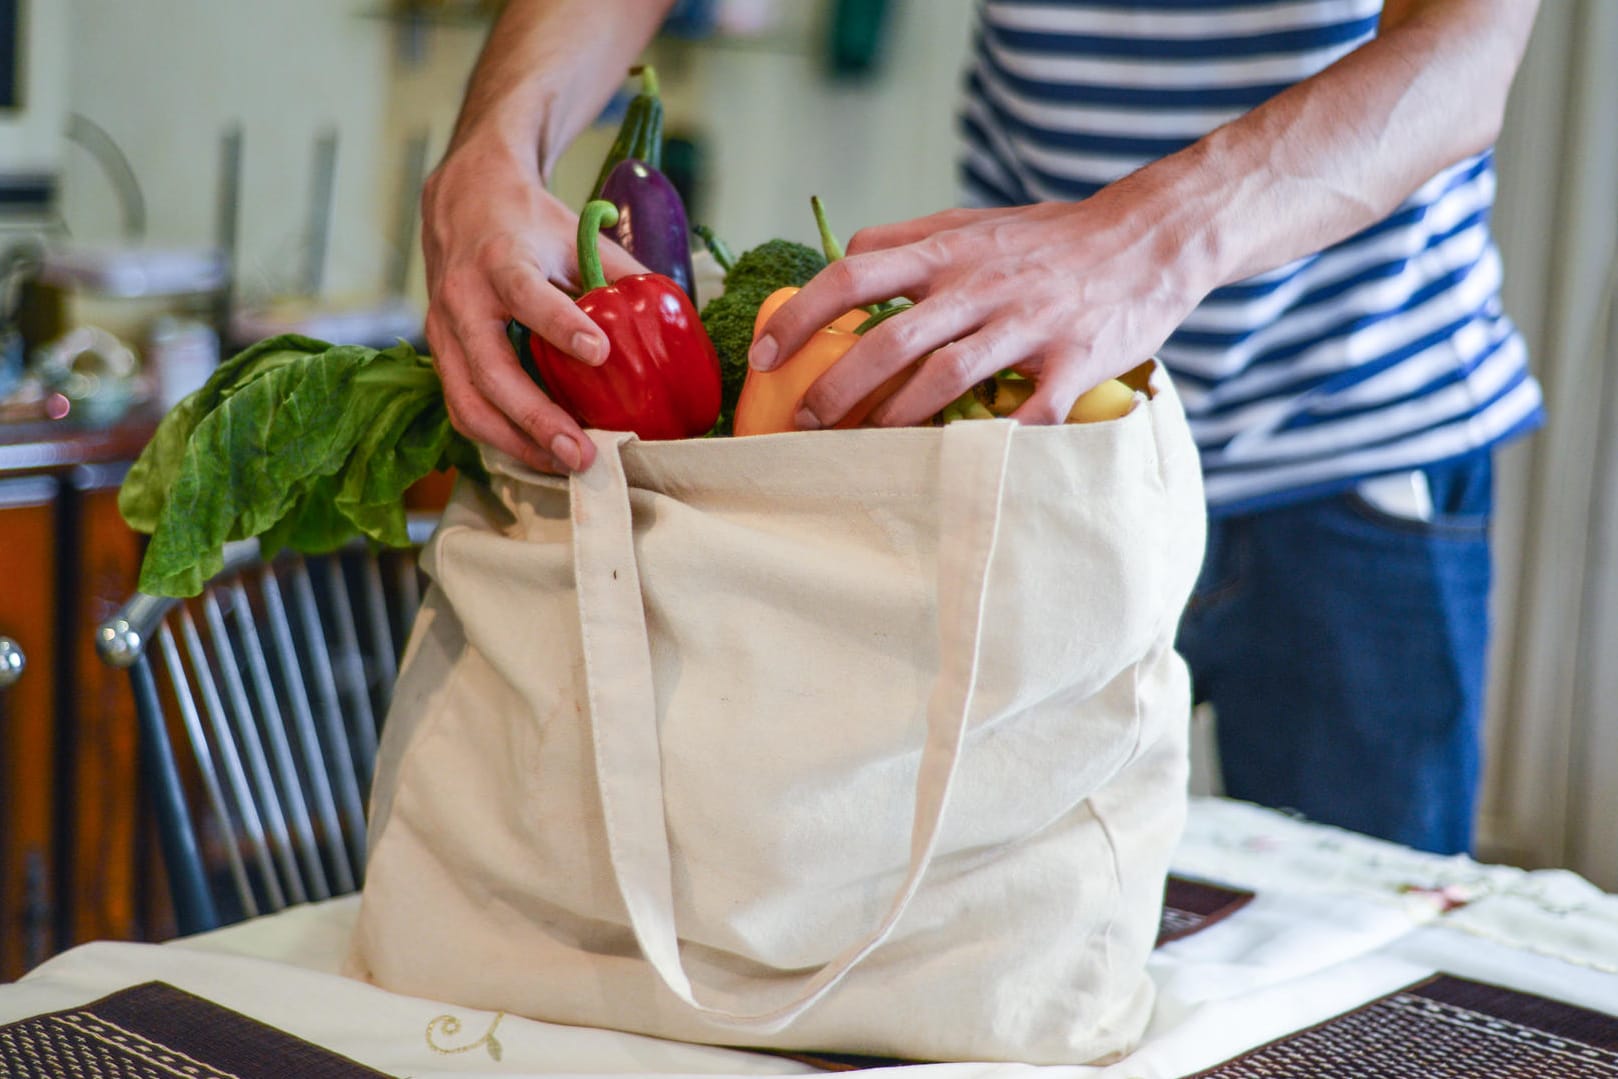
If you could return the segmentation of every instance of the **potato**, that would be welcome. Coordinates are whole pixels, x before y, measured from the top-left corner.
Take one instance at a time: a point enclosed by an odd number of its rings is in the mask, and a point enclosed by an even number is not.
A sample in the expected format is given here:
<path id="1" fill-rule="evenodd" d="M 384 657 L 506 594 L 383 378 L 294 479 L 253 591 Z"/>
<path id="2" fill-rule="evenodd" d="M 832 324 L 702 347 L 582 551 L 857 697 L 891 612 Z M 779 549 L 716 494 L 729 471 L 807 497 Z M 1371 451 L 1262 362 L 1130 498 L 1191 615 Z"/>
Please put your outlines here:
<path id="1" fill-rule="evenodd" d="M 1128 413 L 1133 405 L 1135 391 L 1118 379 L 1109 379 L 1083 394 L 1075 401 L 1065 423 L 1085 423 L 1116 419 Z"/>

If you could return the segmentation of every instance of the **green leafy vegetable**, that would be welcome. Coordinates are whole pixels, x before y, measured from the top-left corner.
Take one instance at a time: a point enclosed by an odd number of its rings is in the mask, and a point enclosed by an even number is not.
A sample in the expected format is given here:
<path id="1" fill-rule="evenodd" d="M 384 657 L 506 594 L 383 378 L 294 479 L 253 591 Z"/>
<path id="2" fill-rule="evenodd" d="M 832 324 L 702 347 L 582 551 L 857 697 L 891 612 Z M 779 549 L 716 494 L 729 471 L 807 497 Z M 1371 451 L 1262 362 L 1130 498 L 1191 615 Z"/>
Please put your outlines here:
<path id="1" fill-rule="evenodd" d="M 724 293 L 704 305 L 700 317 L 719 355 L 722 379 L 721 415 L 715 432 L 727 435 L 747 372 L 747 354 L 751 344 L 758 310 L 768 296 L 784 286 L 802 287 L 827 263 L 822 254 L 803 244 L 783 239 L 772 239 L 749 250 L 727 266 Z M 709 234 L 700 233 L 723 263 L 729 254 L 715 239 Z"/>
<path id="2" fill-rule="evenodd" d="M 393 547 L 409 544 L 402 494 L 428 471 L 456 466 L 478 477 L 482 472 L 474 447 L 450 427 L 439 380 L 429 361 L 404 343 L 385 350 L 335 345 L 289 334 L 257 344 L 222 364 L 205 385 L 166 416 L 119 491 L 120 510 L 133 529 L 152 534 L 138 582 L 142 591 L 165 596 L 193 596 L 222 565 L 224 543 L 257 536 L 268 551 L 291 547 L 308 553 L 333 549 L 361 534 Z"/>

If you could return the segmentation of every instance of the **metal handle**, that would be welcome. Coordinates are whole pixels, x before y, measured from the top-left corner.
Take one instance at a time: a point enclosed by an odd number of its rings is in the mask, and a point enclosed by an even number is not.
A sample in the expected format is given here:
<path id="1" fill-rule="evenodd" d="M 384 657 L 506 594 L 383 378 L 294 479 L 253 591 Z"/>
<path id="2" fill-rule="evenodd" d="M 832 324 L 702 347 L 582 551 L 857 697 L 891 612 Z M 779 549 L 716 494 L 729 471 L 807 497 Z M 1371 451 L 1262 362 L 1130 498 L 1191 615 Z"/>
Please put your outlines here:
<path id="1" fill-rule="evenodd" d="M 0 635 L 0 688 L 5 688 L 13 684 L 20 678 L 26 666 L 26 659 L 22 650 L 13 639 Z"/>

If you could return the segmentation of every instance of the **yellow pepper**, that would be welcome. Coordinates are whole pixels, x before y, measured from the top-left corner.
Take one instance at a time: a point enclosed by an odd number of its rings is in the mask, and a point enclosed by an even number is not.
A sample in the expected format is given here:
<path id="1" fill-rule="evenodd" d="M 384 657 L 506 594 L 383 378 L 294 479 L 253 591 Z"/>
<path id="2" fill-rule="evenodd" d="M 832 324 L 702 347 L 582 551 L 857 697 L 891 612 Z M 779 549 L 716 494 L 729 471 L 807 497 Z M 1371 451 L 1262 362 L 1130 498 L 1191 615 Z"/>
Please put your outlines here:
<path id="1" fill-rule="evenodd" d="M 795 430 L 794 419 L 810 386 L 861 339 L 855 330 L 870 317 L 867 311 L 855 309 L 815 333 L 803 347 L 770 371 L 748 370 L 735 412 L 734 435 L 741 436 L 780 433 Z M 834 427 L 849 428 L 859 426 L 882 401 L 895 392 L 910 374 L 909 368 L 891 377 L 851 409 Z M 787 286 L 771 294 L 760 307 L 755 322 L 755 336 L 775 311 L 799 289 Z"/>

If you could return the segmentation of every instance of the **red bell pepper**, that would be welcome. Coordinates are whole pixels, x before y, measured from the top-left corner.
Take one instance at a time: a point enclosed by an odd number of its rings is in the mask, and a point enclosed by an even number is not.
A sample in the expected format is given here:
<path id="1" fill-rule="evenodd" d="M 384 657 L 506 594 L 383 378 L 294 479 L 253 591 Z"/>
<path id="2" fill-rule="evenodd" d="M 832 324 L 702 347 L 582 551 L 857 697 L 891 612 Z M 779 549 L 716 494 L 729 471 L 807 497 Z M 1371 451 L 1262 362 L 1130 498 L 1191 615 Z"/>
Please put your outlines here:
<path id="1" fill-rule="evenodd" d="M 650 273 L 624 277 L 609 286 L 605 281 L 597 245 L 600 229 L 616 223 L 617 211 L 611 202 L 596 200 L 587 204 L 580 216 L 577 245 L 582 293 L 576 304 L 606 333 L 610 352 L 601 366 L 589 366 L 533 334 L 526 335 L 532 361 L 548 394 L 584 426 L 607 430 L 630 431 L 647 440 L 692 438 L 710 431 L 718 416 L 721 388 L 718 357 L 690 299 L 670 277 Z"/>

